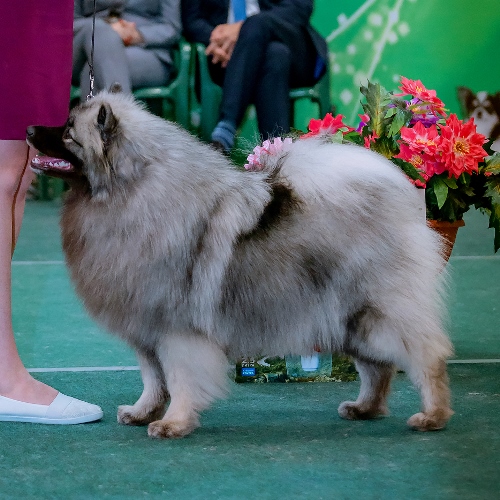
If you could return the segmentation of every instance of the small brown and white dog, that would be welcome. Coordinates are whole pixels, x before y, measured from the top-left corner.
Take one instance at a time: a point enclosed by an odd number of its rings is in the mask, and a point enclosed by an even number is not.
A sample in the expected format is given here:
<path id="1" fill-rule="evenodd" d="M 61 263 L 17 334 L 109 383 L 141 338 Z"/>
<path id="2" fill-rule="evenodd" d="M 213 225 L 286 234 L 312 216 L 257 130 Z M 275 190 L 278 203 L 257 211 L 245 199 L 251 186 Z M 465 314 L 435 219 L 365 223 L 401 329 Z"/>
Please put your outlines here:
<path id="1" fill-rule="evenodd" d="M 473 117 L 478 132 L 484 135 L 492 141 L 491 149 L 495 151 L 500 151 L 500 92 L 493 94 L 483 91 L 475 93 L 470 89 L 461 85 L 457 90 L 458 99 L 462 108 L 462 113 L 467 117 Z"/>

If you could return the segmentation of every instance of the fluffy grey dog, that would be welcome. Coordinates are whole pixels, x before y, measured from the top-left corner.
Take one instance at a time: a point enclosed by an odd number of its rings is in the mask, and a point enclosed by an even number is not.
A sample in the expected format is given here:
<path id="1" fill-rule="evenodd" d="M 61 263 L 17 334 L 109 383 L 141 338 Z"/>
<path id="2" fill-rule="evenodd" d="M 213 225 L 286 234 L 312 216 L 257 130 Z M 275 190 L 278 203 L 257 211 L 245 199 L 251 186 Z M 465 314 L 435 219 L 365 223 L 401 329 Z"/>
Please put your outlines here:
<path id="1" fill-rule="evenodd" d="M 418 192 L 391 162 L 361 147 L 332 144 L 323 139 L 296 140 L 286 153 L 270 158 L 263 171 L 249 172 L 234 167 L 230 161 L 173 124 L 153 116 L 127 96 L 104 92 L 73 110 L 65 128 L 29 127 L 28 142 L 42 151 L 72 163 L 37 158 L 34 167 L 65 178 L 72 186 L 64 202 L 61 224 L 64 251 L 74 285 L 90 314 L 103 326 L 129 343 L 137 352 L 145 390 L 135 404 L 118 408 L 118 421 L 125 424 L 149 424 L 148 432 L 151 437 L 170 438 L 186 436 L 199 425 L 199 412 L 226 392 L 228 358 L 263 355 L 310 354 L 316 345 L 326 352 L 344 352 L 354 357 L 361 380 L 359 399 L 340 404 L 340 417 L 365 420 L 385 413 L 391 378 L 396 367 L 404 370 L 421 393 L 422 409 L 407 421 L 411 427 L 422 431 L 443 428 L 451 415 L 445 359 L 451 354 L 451 345 L 441 326 L 443 262 L 439 237 L 427 226 L 419 208 Z M 165 413 L 168 394 L 171 400 Z"/>

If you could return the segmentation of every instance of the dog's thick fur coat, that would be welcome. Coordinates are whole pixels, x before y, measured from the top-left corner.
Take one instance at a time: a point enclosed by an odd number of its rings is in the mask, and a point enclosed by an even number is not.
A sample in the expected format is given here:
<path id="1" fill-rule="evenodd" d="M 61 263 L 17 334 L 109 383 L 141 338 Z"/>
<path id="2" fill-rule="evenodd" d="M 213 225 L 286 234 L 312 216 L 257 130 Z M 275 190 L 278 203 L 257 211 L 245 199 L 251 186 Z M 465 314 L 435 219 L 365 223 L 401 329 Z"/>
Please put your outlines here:
<path id="1" fill-rule="evenodd" d="M 422 410 L 407 421 L 411 427 L 421 430 L 442 429 L 451 415 L 445 361 L 452 349 L 441 323 L 443 266 L 440 237 L 425 224 L 416 189 L 390 161 L 361 147 L 332 144 L 323 139 L 297 140 L 286 154 L 271 158 L 262 172 L 247 172 L 233 166 L 230 161 L 173 124 L 153 116 L 127 96 L 104 92 L 73 110 L 66 126 L 60 129 L 29 128 L 28 141 L 43 152 L 71 160 L 75 168 L 72 172 L 40 165 L 48 174 L 64 176 L 72 187 L 64 202 L 61 224 L 64 250 L 75 288 L 93 318 L 128 342 L 138 354 L 145 392 L 133 406 L 121 406 L 118 411 L 119 423 L 148 425 L 152 437 L 182 437 L 198 426 L 198 413 L 226 392 L 228 357 L 263 355 L 309 354 L 316 345 L 326 352 L 335 351 L 353 355 L 362 382 L 358 400 L 341 403 L 338 411 L 343 418 L 362 419 L 385 414 L 390 382 L 395 367 L 403 369 L 421 392 Z M 172 400 L 164 414 L 168 394 Z"/>

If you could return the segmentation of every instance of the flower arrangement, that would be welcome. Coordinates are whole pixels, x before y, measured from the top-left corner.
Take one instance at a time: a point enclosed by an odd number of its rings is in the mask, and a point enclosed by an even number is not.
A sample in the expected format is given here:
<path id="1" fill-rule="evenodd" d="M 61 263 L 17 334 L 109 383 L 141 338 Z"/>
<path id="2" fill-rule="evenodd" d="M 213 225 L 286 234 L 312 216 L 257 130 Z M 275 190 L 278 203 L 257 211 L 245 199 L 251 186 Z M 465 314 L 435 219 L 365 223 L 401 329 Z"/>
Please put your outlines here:
<path id="1" fill-rule="evenodd" d="M 356 129 L 344 124 L 342 115 L 335 116 L 328 114 L 321 120 L 310 119 L 307 133 L 296 132 L 294 139 L 299 140 L 320 135 L 334 142 L 348 142 L 360 145 L 382 154 L 398 166 L 418 188 L 425 189 L 427 219 L 450 222 L 460 221 L 472 205 L 489 215 L 489 226 L 495 229 L 494 245 L 495 253 L 500 247 L 500 153 L 492 154 L 486 137 L 477 133 L 473 118 L 464 122 L 454 114 L 447 115 L 444 104 L 437 96 L 435 91 L 426 89 L 422 82 L 400 77 L 400 93 L 387 92 L 382 86 L 368 82 L 367 86 L 361 86 L 360 90 L 365 99 L 362 105 L 364 112 Z M 245 168 L 254 170 L 262 168 L 268 155 L 273 156 L 290 145 L 293 138 L 276 138 L 255 148 L 253 154 L 249 156 Z"/>

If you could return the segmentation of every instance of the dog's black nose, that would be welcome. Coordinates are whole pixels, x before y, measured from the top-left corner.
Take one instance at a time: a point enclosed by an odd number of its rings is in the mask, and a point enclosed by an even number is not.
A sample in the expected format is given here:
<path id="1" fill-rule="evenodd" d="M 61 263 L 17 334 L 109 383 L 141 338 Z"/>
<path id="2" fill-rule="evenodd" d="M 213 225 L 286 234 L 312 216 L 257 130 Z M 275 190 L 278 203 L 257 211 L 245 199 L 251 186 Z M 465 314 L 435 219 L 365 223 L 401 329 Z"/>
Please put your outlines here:
<path id="1" fill-rule="evenodd" d="M 28 128 L 27 126 L 26 133 L 27 137 L 31 137 L 34 136 L 35 132 L 35 127 L 33 126 L 29 126 Z"/>

